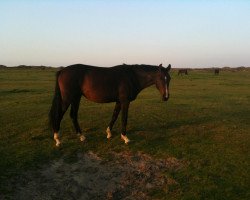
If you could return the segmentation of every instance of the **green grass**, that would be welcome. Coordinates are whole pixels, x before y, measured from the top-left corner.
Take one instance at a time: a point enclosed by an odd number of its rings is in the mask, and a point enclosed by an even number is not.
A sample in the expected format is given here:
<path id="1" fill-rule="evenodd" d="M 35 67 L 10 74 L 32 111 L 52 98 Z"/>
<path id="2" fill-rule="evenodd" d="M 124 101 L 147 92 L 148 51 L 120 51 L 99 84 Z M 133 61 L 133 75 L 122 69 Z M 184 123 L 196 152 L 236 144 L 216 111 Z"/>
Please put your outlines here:
<path id="1" fill-rule="evenodd" d="M 236 72 L 222 71 L 219 76 L 215 76 L 211 72 L 203 70 L 192 70 L 188 76 L 177 76 L 177 72 L 172 72 L 172 78 L 170 87 L 171 95 L 168 102 L 162 102 L 158 91 L 153 87 L 144 90 L 130 106 L 128 124 L 128 134 L 133 143 L 125 146 L 120 139 L 120 130 L 121 124 L 119 119 L 114 128 L 114 136 L 111 141 L 107 141 L 105 131 L 113 110 L 114 104 L 98 104 L 82 99 L 79 114 L 79 120 L 87 138 L 87 142 L 83 145 L 76 139 L 68 111 L 62 122 L 63 148 L 57 149 L 52 139 L 52 135 L 48 127 L 48 114 L 54 91 L 55 69 L 5 69 L 0 71 L 0 186 L 0 193 L 10 192 L 4 185 L 5 181 L 10 177 L 16 176 L 28 169 L 34 169 L 62 156 L 66 156 L 69 160 L 74 159 L 75 152 L 92 150 L 102 155 L 109 151 L 142 151 L 158 158 L 165 158 L 171 156 L 188 161 L 189 165 L 180 171 L 169 172 L 168 176 L 173 178 L 180 184 L 170 187 L 167 194 L 163 191 L 151 191 L 154 198 L 179 199 L 250 199 L 250 157 L 249 153 L 250 141 L 250 71 L 240 71 Z"/>

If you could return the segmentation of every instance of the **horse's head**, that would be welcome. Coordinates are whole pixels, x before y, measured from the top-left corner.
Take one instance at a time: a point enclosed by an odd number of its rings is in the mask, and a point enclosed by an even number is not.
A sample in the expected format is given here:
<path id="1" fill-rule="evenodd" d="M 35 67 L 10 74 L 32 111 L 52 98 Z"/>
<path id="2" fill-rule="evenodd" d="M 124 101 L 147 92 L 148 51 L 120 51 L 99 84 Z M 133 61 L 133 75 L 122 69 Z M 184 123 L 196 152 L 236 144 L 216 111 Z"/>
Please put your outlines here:
<path id="1" fill-rule="evenodd" d="M 167 101 L 169 98 L 169 85 L 171 78 L 169 74 L 170 68 L 171 70 L 171 65 L 169 64 L 167 68 L 164 68 L 161 63 L 158 67 L 158 71 L 156 77 L 156 81 L 155 81 L 157 89 L 159 90 L 163 101 Z"/>

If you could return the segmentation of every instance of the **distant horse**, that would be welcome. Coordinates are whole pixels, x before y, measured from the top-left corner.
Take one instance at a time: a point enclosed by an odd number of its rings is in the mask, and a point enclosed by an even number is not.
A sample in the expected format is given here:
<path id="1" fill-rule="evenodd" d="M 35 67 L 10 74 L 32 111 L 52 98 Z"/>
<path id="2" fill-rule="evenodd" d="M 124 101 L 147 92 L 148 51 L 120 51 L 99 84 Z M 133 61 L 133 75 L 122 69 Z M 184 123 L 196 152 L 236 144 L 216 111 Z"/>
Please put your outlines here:
<path id="1" fill-rule="evenodd" d="M 183 74 L 188 75 L 188 70 L 186 69 L 179 69 L 178 74 L 178 75 L 182 74 L 181 75 Z"/>
<path id="2" fill-rule="evenodd" d="M 83 135 L 77 119 L 80 100 L 82 95 L 91 101 L 101 103 L 116 102 L 115 108 L 110 122 L 106 131 L 108 140 L 111 136 L 111 132 L 114 124 L 119 114 L 120 110 L 122 110 L 122 119 L 121 138 L 126 144 L 130 141 L 126 135 L 126 129 L 129 105 L 131 101 L 135 100 L 140 91 L 147 87 L 155 84 L 161 95 L 163 101 L 167 101 L 169 97 L 169 89 L 170 77 L 169 72 L 171 68 L 170 64 L 166 69 L 161 65 L 157 66 L 145 65 L 120 65 L 108 68 L 76 64 L 67 67 L 57 72 L 56 79 L 55 92 L 49 116 L 51 125 L 54 133 L 54 139 L 56 143 L 56 147 L 60 145 L 59 131 L 62 118 L 69 106 L 71 106 L 70 116 L 74 125 L 76 132 L 79 136 L 81 141 L 85 141 L 85 136 Z"/>
<path id="3" fill-rule="evenodd" d="M 215 69 L 214 72 L 215 75 L 219 75 L 219 69 Z"/>

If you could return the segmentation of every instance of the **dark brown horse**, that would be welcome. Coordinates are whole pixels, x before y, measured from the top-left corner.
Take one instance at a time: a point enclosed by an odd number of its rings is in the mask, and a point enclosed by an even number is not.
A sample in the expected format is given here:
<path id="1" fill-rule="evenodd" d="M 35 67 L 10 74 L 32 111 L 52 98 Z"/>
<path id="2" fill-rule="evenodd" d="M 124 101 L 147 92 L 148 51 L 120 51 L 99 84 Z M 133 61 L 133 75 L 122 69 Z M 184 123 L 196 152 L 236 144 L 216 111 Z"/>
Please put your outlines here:
<path id="1" fill-rule="evenodd" d="M 214 69 L 214 73 L 215 75 L 219 75 L 219 69 Z"/>
<path id="2" fill-rule="evenodd" d="M 188 70 L 186 69 L 179 69 L 178 71 L 178 75 L 182 74 L 181 75 L 183 74 L 188 75 Z"/>
<path id="3" fill-rule="evenodd" d="M 80 137 L 81 142 L 82 141 L 86 140 L 81 130 L 77 119 L 80 100 L 82 95 L 93 102 L 101 103 L 116 102 L 115 108 L 110 122 L 106 131 L 107 135 L 107 139 L 111 137 L 111 132 L 114 124 L 119 114 L 120 110 L 122 111 L 122 121 L 121 138 L 125 141 L 126 145 L 130 141 L 126 135 L 126 129 L 129 105 L 131 101 L 135 100 L 140 91 L 149 86 L 155 84 L 162 97 L 162 100 L 167 101 L 169 97 L 169 87 L 170 77 L 169 72 L 171 65 L 166 68 L 162 67 L 162 65 L 158 66 L 142 65 L 123 65 L 107 68 L 98 67 L 78 64 L 67 67 L 57 72 L 56 79 L 55 93 L 50 112 L 50 121 L 54 134 L 54 139 L 56 142 L 56 146 L 60 146 L 59 132 L 60 124 L 64 114 L 71 104 L 71 108 L 70 115 L 72 119 L 76 132 Z"/>

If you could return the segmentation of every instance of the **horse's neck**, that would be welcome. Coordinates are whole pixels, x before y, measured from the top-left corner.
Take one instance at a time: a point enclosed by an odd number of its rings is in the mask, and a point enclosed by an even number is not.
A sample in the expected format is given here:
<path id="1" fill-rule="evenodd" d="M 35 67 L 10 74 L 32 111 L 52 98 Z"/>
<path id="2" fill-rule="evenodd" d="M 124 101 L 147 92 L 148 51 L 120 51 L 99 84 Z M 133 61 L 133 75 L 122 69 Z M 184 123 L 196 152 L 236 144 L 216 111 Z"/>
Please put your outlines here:
<path id="1" fill-rule="evenodd" d="M 152 71 L 153 72 L 139 71 L 141 72 L 137 73 L 137 75 L 141 89 L 141 90 L 150 86 L 154 84 L 155 84 L 155 82 L 156 72 Z"/>

